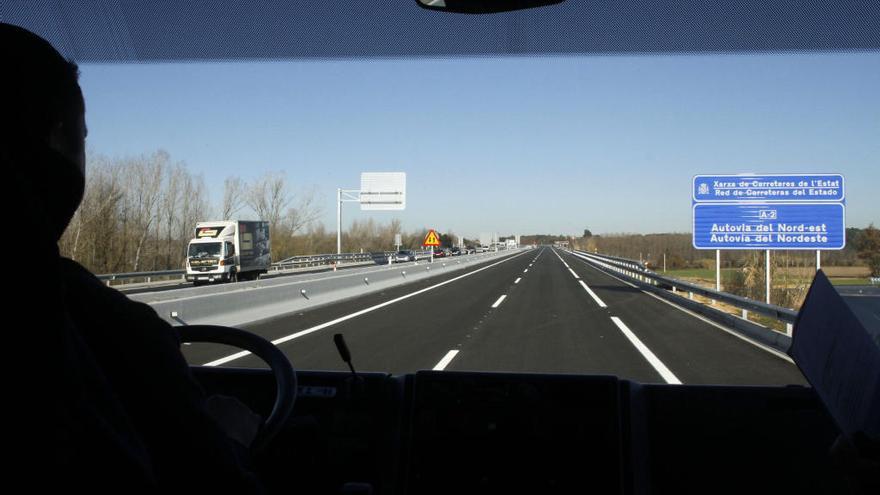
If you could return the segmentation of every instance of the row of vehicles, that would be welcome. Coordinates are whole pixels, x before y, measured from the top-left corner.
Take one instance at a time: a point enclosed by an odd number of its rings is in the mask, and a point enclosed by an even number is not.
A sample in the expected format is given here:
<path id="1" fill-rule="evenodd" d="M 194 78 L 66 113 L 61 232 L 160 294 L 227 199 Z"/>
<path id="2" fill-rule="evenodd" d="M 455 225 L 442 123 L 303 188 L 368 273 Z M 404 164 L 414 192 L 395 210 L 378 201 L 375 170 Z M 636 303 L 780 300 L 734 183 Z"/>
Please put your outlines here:
<path id="1" fill-rule="evenodd" d="M 188 246 L 186 262 L 186 280 L 196 285 L 215 282 L 233 282 L 241 280 L 255 280 L 271 268 L 271 247 L 268 221 L 245 221 L 223 220 L 197 223 Z M 433 253 L 433 258 L 441 258 L 486 252 L 501 249 L 516 247 L 515 242 L 509 241 L 492 246 L 484 245 L 443 248 L 436 248 Z M 417 261 L 419 257 L 429 257 L 430 253 L 418 252 L 411 250 L 401 250 L 391 256 L 391 261 L 396 263 Z M 376 256 L 377 263 L 383 262 L 389 255 Z"/>
<path id="2" fill-rule="evenodd" d="M 477 253 L 478 252 L 483 252 L 472 247 L 454 247 L 450 248 L 436 248 L 433 252 L 433 258 L 439 258 L 457 256 Z M 399 250 L 393 257 L 392 261 L 396 263 L 401 262 L 405 262 L 416 261 L 420 258 L 426 258 L 430 257 L 430 252 L 419 252 L 412 250 Z"/>

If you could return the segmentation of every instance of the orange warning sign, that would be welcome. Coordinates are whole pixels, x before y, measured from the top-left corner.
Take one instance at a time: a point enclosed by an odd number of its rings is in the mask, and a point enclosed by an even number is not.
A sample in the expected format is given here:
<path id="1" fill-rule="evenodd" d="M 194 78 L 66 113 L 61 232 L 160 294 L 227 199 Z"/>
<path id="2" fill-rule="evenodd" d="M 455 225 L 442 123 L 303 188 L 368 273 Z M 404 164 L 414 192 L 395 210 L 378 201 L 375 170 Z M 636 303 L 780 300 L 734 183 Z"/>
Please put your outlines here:
<path id="1" fill-rule="evenodd" d="M 438 235 L 435 230 L 431 229 L 426 236 L 422 244 L 424 246 L 440 246 L 440 240 Z"/>

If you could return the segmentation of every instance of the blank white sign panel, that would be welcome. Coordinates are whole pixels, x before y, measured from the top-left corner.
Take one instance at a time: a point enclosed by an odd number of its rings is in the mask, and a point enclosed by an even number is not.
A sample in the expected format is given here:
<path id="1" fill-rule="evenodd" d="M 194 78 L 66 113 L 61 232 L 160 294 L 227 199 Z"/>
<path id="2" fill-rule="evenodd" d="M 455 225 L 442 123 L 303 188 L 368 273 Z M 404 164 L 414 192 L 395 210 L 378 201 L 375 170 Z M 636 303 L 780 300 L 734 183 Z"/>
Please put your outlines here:
<path id="1" fill-rule="evenodd" d="M 406 172 L 373 172 L 361 174 L 360 200 L 361 210 L 405 210 Z"/>

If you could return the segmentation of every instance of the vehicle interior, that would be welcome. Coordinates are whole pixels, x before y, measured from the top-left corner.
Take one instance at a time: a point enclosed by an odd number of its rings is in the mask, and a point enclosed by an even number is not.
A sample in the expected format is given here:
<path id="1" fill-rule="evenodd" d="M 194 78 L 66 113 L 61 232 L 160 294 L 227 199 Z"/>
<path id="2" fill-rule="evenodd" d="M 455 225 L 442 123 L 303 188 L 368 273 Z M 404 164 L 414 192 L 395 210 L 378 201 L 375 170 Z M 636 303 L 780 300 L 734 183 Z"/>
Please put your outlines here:
<path id="1" fill-rule="evenodd" d="M 266 419 L 254 448 L 254 467 L 269 493 L 381 493 L 388 494 L 531 493 L 673 494 L 692 493 L 858 493 L 828 454 L 841 430 L 810 386 L 675 385 L 648 384 L 606 375 L 422 370 L 403 374 L 356 371 L 359 359 L 330 328 L 323 337 L 351 367 L 350 372 L 301 369 L 267 340 L 247 332 L 219 326 L 180 326 L 182 341 L 222 343 L 252 352 L 268 364 L 268 368 L 193 366 L 191 370 L 208 393 L 235 396 Z M 855 0 L 836 2 L 782 0 L 729 2 L 624 0 L 403 0 L 383 2 L 224 1 L 203 3 L 115 2 L 107 9 L 75 3 L 12 1 L 5 8 L 7 20 L 50 35 L 50 41 L 80 60 L 108 64 L 175 61 L 350 60 L 430 58 L 648 54 L 654 56 L 709 53 L 870 52 L 880 50 L 880 4 Z M 492 91 L 488 85 L 463 91 Z"/>

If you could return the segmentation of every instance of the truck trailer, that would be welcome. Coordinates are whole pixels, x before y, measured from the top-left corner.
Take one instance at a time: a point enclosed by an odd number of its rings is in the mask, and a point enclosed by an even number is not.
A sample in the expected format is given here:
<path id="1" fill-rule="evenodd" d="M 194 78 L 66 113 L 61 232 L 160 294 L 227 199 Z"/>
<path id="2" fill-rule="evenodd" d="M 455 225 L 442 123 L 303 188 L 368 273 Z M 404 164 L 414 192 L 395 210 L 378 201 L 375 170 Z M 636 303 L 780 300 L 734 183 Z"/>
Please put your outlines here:
<path id="1" fill-rule="evenodd" d="M 208 221 L 197 223 L 194 232 L 194 236 L 188 244 L 186 262 L 186 280 L 198 285 L 203 283 L 224 282 L 233 282 L 241 280 L 254 280 L 266 273 L 271 265 L 271 254 L 268 221 Z"/>

